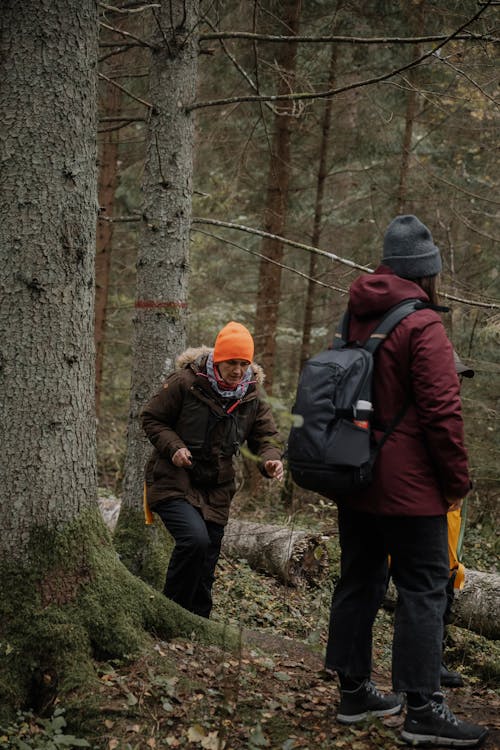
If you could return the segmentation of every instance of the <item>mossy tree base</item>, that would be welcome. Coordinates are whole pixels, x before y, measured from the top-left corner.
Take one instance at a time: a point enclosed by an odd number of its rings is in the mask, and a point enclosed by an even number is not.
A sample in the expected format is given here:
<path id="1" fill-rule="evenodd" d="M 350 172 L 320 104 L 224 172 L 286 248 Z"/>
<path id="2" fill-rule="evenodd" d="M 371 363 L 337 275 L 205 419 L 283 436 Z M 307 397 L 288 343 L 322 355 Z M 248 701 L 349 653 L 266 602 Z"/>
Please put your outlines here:
<path id="1" fill-rule="evenodd" d="M 0 586 L 2 593 L 0 604 L 0 720 L 10 719 L 17 709 L 33 707 L 43 711 L 45 698 L 44 691 L 65 693 L 93 681 L 95 677 L 93 659 L 122 658 L 135 653 L 146 644 L 149 632 L 166 640 L 177 636 L 194 637 L 203 642 L 233 647 L 237 645 L 237 637 L 219 625 L 191 614 L 168 600 L 143 581 L 131 574 L 121 561 L 97 508 L 84 513 L 73 523 L 58 531 L 41 527 L 33 532 L 28 550 L 23 559 L 0 564 Z"/>
<path id="2" fill-rule="evenodd" d="M 150 525 L 145 525 L 143 512 L 134 508 L 127 508 L 122 504 L 113 537 L 114 546 L 124 565 L 133 575 L 137 576 L 157 590 L 163 590 L 167 568 L 174 544 L 173 540 L 166 530 L 158 516 L 154 516 L 154 523 Z"/>

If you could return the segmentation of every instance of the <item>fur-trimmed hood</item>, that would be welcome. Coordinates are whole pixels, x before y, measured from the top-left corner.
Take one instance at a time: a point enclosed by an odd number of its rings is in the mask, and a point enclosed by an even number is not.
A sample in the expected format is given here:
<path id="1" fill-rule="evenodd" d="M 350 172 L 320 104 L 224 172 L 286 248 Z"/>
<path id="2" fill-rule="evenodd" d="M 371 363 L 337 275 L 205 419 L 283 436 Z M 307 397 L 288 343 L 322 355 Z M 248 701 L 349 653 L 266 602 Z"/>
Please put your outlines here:
<path id="1" fill-rule="evenodd" d="M 180 370 L 193 364 L 196 366 L 201 367 L 204 361 L 213 350 L 214 349 L 206 346 L 202 346 L 198 347 L 192 347 L 187 349 L 178 356 L 176 360 L 176 369 Z M 259 385 L 263 384 L 265 380 L 265 374 L 263 368 L 252 360 L 251 366 L 256 380 Z"/>

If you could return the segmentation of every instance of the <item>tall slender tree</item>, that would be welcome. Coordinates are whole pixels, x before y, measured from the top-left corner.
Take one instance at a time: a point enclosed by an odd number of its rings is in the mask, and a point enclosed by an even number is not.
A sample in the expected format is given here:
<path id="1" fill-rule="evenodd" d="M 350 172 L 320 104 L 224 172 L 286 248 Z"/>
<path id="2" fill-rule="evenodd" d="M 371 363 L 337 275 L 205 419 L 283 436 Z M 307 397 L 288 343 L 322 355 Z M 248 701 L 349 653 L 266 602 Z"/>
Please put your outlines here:
<path id="1" fill-rule="evenodd" d="M 156 48 L 151 57 L 149 99 L 152 105 L 148 126 L 148 143 L 142 188 L 144 197 L 142 231 L 138 250 L 132 374 L 126 460 L 121 515 L 116 537 L 124 559 L 133 570 L 144 574 L 145 557 L 148 553 L 147 536 L 141 545 L 128 545 L 129 534 L 135 535 L 137 528 L 137 512 L 142 513 L 143 481 L 144 466 L 150 447 L 142 431 L 139 419 L 141 408 L 156 389 L 160 387 L 163 378 L 175 365 L 175 358 L 185 346 L 193 164 L 194 116 L 185 109 L 195 99 L 198 47 L 197 42 L 198 0 L 162 0 L 159 13 L 155 12 L 151 44 Z"/>
<path id="2" fill-rule="evenodd" d="M 279 305 L 281 297 L 281 262 L 283 258 L 283 244 L 278 240 L 267 238 L 262 241 L 261 252 L 266 258 L 270 258 L 278 263 L 270 263 L 264 259 L 260 262 L 257 302 L 255 320 L 255 331 L 256 348 L 266 372 L 266 389 L 271 394 L 274 374 L 274 361 Z M 274 235 L 283 235 L 286 222 L 291 165 L 290 160 L 290 148 L 293 119 L 292 110 L 293 105 L 289 102 L 282 105 L 275 116 L 274 131 L 271 145 L 266 202 L 264 216 L 264 230 Z M 293 41 L 281 46 L 276 57 L 276 61 L 280 75 L 278 94 L 287 94 L 293 89 L 298 43 Z M 281 18 L 289 35 L 297 35 L 300 22 L 301 0 L 285 0 Z"/>
<path id="3" fill-rule="evenodd" d="M 323 202 L 326 178 L 328 173 L 328 165 L 327 161 L 330 142 L 330 134 L 332 103 L 332 99 L 325 100 L 322 122 L 320 148 L 314 212 L 313 228 L 311 240 L 312 247 L 320 247 L 321 230 L 323 215 Z M 313 320 L 315 281 L 318 264 L 318 256 L 311 252 L 309 260 L 309 279 L 307 287 L 300 357 L 300 364 L 301 368 L 310 355 L 311 335 Z M 332 89 L 335 84 L 335 76 L 338 47 L 332 44 L 330 62 L 329 85 Z"/>

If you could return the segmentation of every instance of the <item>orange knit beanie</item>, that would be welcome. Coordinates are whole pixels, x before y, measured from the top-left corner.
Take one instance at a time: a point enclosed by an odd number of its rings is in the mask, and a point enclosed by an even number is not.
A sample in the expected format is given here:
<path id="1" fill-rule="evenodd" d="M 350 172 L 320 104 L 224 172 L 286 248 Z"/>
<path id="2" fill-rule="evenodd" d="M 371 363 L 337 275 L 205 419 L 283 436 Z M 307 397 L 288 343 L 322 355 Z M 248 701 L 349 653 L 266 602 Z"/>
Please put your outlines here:
<path id="1" fill-rule="evenodd" d="M 253 358 L 254 350 L 254 342 L 252 336 L 246 327 L 239 323 L 231 321 L 218 333 L 215 343 L 213 354 L 214 363 L 217 363 L 233 359 L 239 359 L 251 362 Z"/>

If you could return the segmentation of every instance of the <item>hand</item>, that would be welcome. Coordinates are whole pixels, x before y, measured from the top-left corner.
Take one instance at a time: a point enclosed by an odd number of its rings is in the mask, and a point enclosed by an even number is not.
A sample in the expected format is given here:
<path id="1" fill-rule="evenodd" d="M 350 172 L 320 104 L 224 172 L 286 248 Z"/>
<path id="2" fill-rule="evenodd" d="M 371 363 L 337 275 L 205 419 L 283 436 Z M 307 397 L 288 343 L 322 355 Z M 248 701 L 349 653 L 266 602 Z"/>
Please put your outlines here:
<path id="1" fill-rule="evenodd" d="M 271 478 L 277 479 L 278 481 L 282 481 L 284 474 L 283 463 L 279 460 L 269 460 L 264 463 L 264 468 L 268 476 Z"/>
<path id="2" fill-rule="evenodd" d="M 192 466 L 192 456 L 190 452 L 187 448 L 179 448 L 174 454 L 171 459 L 173 464 L 178 467 L 188 467 Z"/>
<path id="3" fill-rule="evenodd" d="M 448 505 L 448 512 L 453 511 L 460 510 L 462 506 L 463 501 L 462 499 L 448 498 L 447 496 L 446 501 Z"/>

